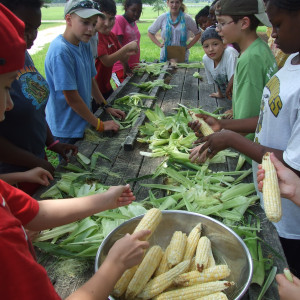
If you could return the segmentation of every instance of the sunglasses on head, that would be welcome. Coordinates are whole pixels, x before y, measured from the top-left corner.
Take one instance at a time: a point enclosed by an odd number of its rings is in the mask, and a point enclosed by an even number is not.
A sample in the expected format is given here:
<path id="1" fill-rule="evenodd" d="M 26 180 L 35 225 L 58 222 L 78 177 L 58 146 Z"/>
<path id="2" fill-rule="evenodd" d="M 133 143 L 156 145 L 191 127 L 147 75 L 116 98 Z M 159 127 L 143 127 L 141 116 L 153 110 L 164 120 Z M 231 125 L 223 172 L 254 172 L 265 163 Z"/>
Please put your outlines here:
<path id="1" fill-rule="evenodd" d="M 87 1 L 82 1 L 72 7 L 66 14 L 68 14 L 74 10 L 81 8 L 94 9 L 96 9 L 100 11 L 100 6 L 97 2 L 86 0 Z"/>

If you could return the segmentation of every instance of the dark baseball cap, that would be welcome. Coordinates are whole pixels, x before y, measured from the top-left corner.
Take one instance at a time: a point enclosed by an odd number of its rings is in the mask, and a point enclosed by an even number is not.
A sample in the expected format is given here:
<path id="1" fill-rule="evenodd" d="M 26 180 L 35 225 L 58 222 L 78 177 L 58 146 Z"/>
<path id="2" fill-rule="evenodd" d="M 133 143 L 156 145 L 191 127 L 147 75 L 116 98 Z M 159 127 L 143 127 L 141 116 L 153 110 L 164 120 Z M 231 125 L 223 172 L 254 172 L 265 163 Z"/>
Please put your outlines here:
<path id="1" fill-rule="evenodd" d="M 264 25 L 268 27 L 272 27 L 272 24 L 270 22 L 265 10 L 265 6 L 263 1 L 261 0 L 219 0 L 216 4 L 215 9 L 215 13 L 217 16 L 224 15 L 234 16 L 251 15 L 255 15 L 255 17 L 259 20 L 261 25 Z"/>

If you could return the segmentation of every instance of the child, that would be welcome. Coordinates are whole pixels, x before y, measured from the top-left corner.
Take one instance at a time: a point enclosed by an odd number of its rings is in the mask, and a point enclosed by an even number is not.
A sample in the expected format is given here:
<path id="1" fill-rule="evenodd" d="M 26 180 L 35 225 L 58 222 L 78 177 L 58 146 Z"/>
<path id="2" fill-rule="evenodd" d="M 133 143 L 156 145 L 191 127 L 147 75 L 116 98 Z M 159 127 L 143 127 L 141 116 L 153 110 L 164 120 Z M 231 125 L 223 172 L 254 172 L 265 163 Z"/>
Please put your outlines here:
<path id="1" fill-rule="evenodd" d="M 220 0 L 215 7 L 215 12 L 218 20 L 217 31 L 222 38 L 224 43 L 228 44 L 236 42 L 242 51 L 238 60 L 234 76 L 232 100 L 233 115 L 234 119 L 248 118 L 258 116 L 262 91 L 264 87 L 271 77 L 277 71 L 277 67 L 275 59 L 267 44 L 258 37 L 256 30 L 259 24 L 262 24 L 270 27 L 271 25 L 265 12 L 265 7 L 262 0 Z M 253 140 L 255 134 L 251 134 L 246 137 Z"/>
<path id="2" fill-rule="evenodd" d="M 207 28 L 202 34 L 201 38 L 201 42 L 205 53 L 206 53 L 203 57 L 203 61 L 207 78 L 209 84 L 216 83 L 218 90 L 218 92 L 210 94 L 210 97 L 219 98 L 224 98 L 226 94 L 228 83 L 231 80 L 235 70 L 238 54 L 238 53 L 235 49 L 231 47 L 227 47 L 223 43 L 221 38 L 216 31 L 215 28 Z"/>
<path id="3" fill-rule="evenodd" d="M 49 100 L 46 107 L 46 117 L 50 128 L 54 136 L 61 141 L 73 144 L 78 140 L 83 137 L 86 126 L 89 123 L 100 132 L 109 130 L 118 131 L 119 125 L 113 121 L 108 121 L 104 122 L 94 116 L 90 109 L 91 103 L 91 96 L 110 114 L 118 118 L 122 118 L 125 116 L 124 112 L 114 109 L 107 105 L 99 89 L 94 77 L 96 73 L 94 61 L 92 55 L 90 46 L 88 42 L 94 33 L 98 17 L 101 13 L 97 8 L 99 7 L 97 3 L 89 0 L 82 1 L 78 0 L 71 0 L 66 3 L 64 10 L 66 22 L 66 28 L 64 34 L 57 37 L 50 45 L 45 61 L 45 68 L 46 76 L 50 89 L 50 93 Z"/>
<path id="4" fill-rule="evenodd" d="M 195 21 L 197 25 L 197 27 L 199 27 L 203 30 L 204 30 L 212 25 L 212 21 L 209 17 L 208 19 L 209 13 L 209 6 L 206 6 L 200 10 L 196 15 L 195 17 Z"/>
<path id="5" fill-rule="evenodd" d="M 7 173 L 23 171 L 39 166 L 54 174 L 54 167 L 46 159 L 45 146 L 58 153 L 66 160 L 68 160 L 67 153 L 71 150 L 75 155 L 77 152 L 77 146 L 56 142 L 55 141 L 47 124 L 45 116 L 45 108 L 49 94 L 49 89 L 46 81 L 35 67 L 33 62 L 27 50 L 25 56 L 25 64 L 18 71 L 17 79 L 13 82 L 10 90 L 10 94 L 14 103 L 14 110 L 7 112 L 5 121 L 0 124 L 0 139 L 1 143 L 0 154 L 0 173 Z M 25 37 L 27 45 L 27 49 L 31 48 L 37 35 L 37 30 L 41 23 L 41 7 L 44 3 L 40 0 L 1 0 L 0 2 L 17 15 L 26 25 Z M 19 182 L 17 187 L 31 195 L 41 186 L 39 184 Z"/>
<path id="6" fill-rule="evenodd" d="M 279 160 L 292 170 L 298 174 L 300 170 L 300 153 L 299 149 L 300 141 L 300 105 L 300 87 L 298 80 L 300 73 L 300 40 L 295 38 L 300 32 L 298 24 L 300 17 L 300 2 L 292 0 L 269 0 L 267 6 L 267 13 L 273 25 L 273 36 L 281 50 L 290 55 L 283 68 L 276 73 L 267 84 L 262 93 L 261 108 L 259 117 L 237 120 L 218 120 L 202 115 L 206 122 L 211 125 L 214 131 L 221 131 L 200 139 L 205 143 L 201 148 L 197 147 L 193 149 L 190 157 L 192 161 L 198 161 L 213 156 L 221 150 L 231 147 L 253 159 L 253 174 L 256 175 L 257 163 L 261 162 L 263 155 L 267 152 L 273 152 Z M 296 276 L 300 277 L 300 263 L 298 256 L 300 249 L 300 228 L 299 223 L 300 207 L 288 199 L 282 198 L 282 218 L 278 223 L 274 223 L 280 238 L 290 269 Z M 237 132 L 256 133 L 254 142 L 250 141 L 242 136 Z M 189 124 L 196 132 L 199 128 L 199 123 Z"/>
<path id="7" fill-rule="evenodd" d="M 100 5 L 100 9 L 103 15 L 99 17 L 97 22 L 96 29 L 98 32 L 98 55 L 96 59 L 96 66 L 97 74 L 95 78 L 97 82 L 99 88 L 105 100 L 113 93 L 113 89 L 111 85 L 110 81 L 112 74 L 113 64 L 120 60 L 125 66 L 125 68 L 129 68 L 127 61 L 130 55 L 134 55 L 139 51 L 137 42 L 135 41 L 130 42 L 124 46 L 122 48 L 115 34 L 111 31 L 115 23 L 116 7 L 116 3 L 112 0 L 99 0 L 96 2 Z M 92 105 L 93 113 L 99 107 L 93 100 Z"/>
<path id="8" fill-rule="evenodd" d="M 122 15 L 117 15 L 115 20 L 115 24 L 112 31 L 117 37 L 119 41 L 121 46 L 123 46 L 133 41 L 136 41 L 138 45 L 138 48 L 140 48 L 140 33 L 136 23 L 139 19 L 142 11 L 142 0 L 124 0 L 124 7 L 125 13 Z M 140 50 L 138 50 L 136 54 L 131 56 L 128 61 L 129 68 L 124 69 L 123 64 L 119 61 L 114 64 L 112 72 L 114 73 L 112 77 L 116 85 L 119 86 L 123 82 L 126 76 L 132 76 L 132 69 L 139 63 L 140 59 Z"/>

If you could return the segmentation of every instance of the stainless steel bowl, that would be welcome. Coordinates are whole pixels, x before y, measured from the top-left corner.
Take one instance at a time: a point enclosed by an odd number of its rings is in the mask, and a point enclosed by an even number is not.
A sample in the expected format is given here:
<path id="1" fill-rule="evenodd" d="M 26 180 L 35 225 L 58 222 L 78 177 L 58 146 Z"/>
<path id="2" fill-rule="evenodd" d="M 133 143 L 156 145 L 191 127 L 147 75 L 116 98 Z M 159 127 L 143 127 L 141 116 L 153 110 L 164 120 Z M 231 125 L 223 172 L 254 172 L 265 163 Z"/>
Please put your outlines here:
<path id="1" fill-rule="evenodd" d="M 228 265 L 231 270 L 231 274 L 228 280 L 233 281 L 237 284 L 225 291 L 229 300 L 237 299 L 241 299 L 247 290 L 251 281 L 253 270 L 253 266 L 251 256 L 248 249 L 240 237 L 229 228 L 220 222 L 206 216 L 195 213 L 184 211 L 170 211 L 162 211 L 163 216 L 161 222 L 149 241 L 151 245 L 159 244 L 164 250 L 169 243 L 174 231 L 181 231 L 188 234 L 197 223 L 201 222 L 203 226 L 202 233 L 210 239 L 214 256 L 217 264 L 224 263 Z M 127 233 L 132 233 L 140 220 L 144 216 L 138 216 L 125 222 L 111 232 L 103 241 L 98 250 L 95 261 L 95 273 L 106 257 L 109 250 L 115 242 Z"/>

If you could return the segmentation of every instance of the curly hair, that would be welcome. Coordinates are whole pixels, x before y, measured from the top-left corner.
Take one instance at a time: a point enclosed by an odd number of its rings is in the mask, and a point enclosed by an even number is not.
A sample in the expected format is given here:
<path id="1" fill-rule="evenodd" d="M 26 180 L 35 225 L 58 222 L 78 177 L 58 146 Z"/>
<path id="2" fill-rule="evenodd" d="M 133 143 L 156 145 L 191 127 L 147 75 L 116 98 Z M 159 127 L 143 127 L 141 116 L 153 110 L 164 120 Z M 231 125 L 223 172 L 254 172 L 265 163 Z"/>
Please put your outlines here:
<path id="1" fill-rule="evenodd" d="M 44 2 L 43 0 L 0 0 L 0 4 L 1 3 L 13 12 L 20 8 L 20 7 L 33 8 L 40 8 L 43 6 Z"/>
<path id="2" fill-rule="evenodd" d="M 142 1 L 140 0 L 125 0 L 123 3 L 124 8 L 126 11 L 126 8 L 130 7 L 130 6 L 135 4 L 142 5 Z"/>
<path id="3" fill-rule="evenodd" d="M 267 0 L 270 4 L 275 6 L 281 9 L 291 11 L 296 11 L 300 10 L 300 1 L 298 0 Z"/>

